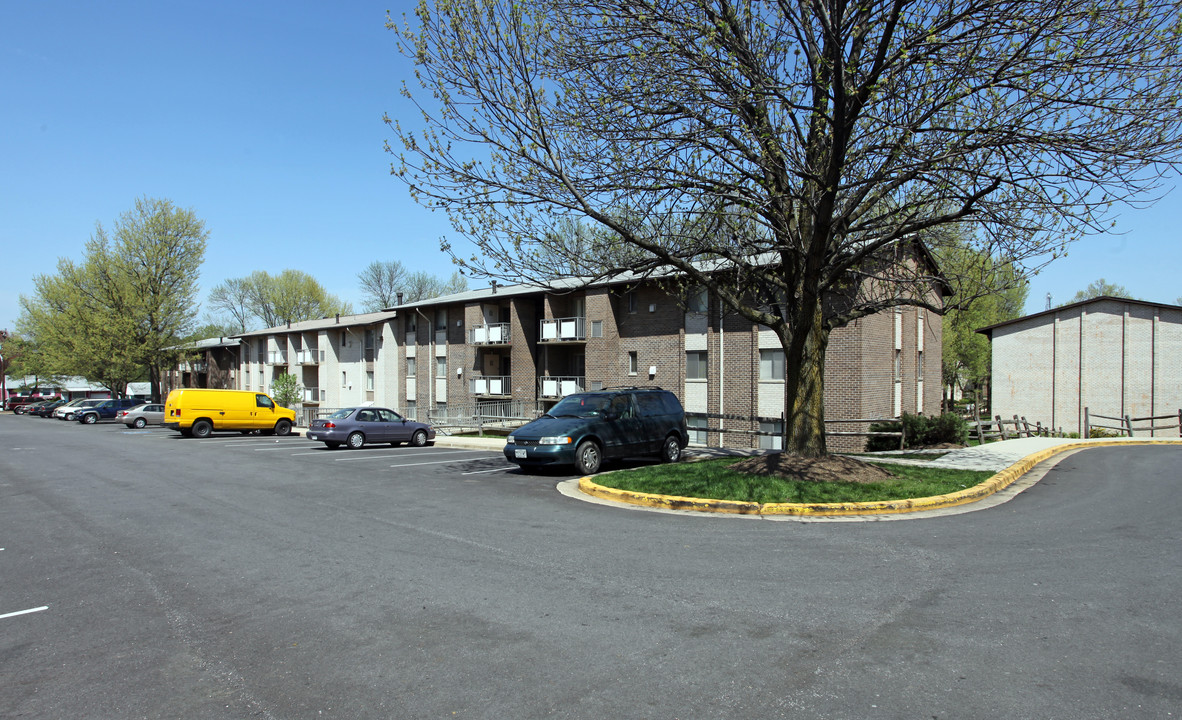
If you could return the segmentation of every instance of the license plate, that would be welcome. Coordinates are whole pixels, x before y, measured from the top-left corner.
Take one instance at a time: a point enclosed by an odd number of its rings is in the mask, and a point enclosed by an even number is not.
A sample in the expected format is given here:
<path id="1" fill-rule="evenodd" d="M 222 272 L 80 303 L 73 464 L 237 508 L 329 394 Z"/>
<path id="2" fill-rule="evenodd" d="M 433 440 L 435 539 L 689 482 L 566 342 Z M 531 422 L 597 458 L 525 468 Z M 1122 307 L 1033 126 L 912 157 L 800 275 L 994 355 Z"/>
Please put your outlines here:
<path id="1" fill-rule="evenodd" d="M 528 451 L 524 449 L 515 449 L 515 458 L 528 458 Z"/>

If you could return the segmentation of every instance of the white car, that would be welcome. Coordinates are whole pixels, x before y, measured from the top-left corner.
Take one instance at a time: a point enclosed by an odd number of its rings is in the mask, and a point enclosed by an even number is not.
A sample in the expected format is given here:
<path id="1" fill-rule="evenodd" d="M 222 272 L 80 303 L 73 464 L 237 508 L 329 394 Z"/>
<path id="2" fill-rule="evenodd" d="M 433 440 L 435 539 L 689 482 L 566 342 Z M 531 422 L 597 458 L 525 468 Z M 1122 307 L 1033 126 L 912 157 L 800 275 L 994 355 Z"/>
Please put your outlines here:
<path id="1" fill-rule="evenodd" d="M 94 399 L 80 398 L 71 401 L 55 409 L 53 413 L 53 418 L 64 420 L 70 420 L 74 419 L 74 414 L 80 407 L 91 407 L 102 401 L 101 399 Z"/>

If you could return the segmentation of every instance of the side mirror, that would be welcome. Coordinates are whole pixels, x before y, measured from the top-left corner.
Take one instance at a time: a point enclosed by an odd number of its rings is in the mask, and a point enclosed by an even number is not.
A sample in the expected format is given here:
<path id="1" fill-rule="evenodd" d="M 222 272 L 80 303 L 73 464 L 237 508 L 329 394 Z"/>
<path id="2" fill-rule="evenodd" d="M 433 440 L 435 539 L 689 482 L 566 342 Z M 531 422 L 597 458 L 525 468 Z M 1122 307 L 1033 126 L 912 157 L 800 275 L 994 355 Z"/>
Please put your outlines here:
<path id="1" fill-rule="evenodd" d="M 605 410 L 604 413 L 604 418 L 610 421 L 612 420 L 616 420 L 620 417 L 619 413 L 613 410 Z"/>

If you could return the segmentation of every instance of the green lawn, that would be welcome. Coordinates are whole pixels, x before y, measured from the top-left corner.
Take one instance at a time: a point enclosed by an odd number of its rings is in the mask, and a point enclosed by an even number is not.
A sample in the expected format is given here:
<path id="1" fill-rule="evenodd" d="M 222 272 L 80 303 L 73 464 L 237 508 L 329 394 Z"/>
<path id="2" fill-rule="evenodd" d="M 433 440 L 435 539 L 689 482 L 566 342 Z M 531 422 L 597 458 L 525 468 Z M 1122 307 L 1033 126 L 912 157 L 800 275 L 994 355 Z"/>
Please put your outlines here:
<path id="1" fill-rule="evenodd" d="M 812 503 L 861 502 L 926 497 L 955 492 L 980 483 L 994 474 L 986 471 L 949 470 L 897 465 L 876 464 L 896 476 L 896 480 L 880 483 L 820 483 L 785 480 L 780 478 L 742 474 L 729 468 L 743 458 L 727 458 L 716 460 L 650 466 L 597 476 L 593 481 L 604 486 L 628 491 L 697 498 L 765 503 Z"/>

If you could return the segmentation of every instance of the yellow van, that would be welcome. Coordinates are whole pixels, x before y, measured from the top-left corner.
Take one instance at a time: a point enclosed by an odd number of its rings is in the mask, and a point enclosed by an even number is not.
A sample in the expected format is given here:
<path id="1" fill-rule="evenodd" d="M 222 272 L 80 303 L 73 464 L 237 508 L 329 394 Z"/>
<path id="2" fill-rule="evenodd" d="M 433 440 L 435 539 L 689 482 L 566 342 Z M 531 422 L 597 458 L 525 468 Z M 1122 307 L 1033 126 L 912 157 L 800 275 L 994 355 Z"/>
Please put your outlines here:
<path id="1" fill-rule="evenodd" d="M 295 411 L 279 406 L 267 394 L 249 391 L 206 389 L 177 389 L 171 391 L 166 399 L 164 426 L 179 431 L 182 435 L 205 438 L 213 431 L 237 431 L 245 433 L 260 429 L 263 433 L 283 436 L 290 433 L 295 421 Z"/>

